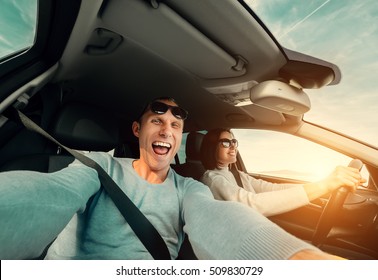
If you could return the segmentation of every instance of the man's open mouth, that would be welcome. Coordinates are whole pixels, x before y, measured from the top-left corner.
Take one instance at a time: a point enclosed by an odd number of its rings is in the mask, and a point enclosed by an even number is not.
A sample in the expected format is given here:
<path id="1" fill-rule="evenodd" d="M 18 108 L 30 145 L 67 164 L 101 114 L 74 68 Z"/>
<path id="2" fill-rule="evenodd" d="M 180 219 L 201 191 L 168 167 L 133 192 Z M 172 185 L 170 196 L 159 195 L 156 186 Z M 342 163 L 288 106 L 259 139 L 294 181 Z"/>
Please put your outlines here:
<path id="1" fill-rule="evenodd" d="M 168 153 L 171 147 L 171 144 L 163 142 L 157 142 L 159 141 L 152 143 L 152 146 L 155 153 L 159 155 L 164 155 Z"/>

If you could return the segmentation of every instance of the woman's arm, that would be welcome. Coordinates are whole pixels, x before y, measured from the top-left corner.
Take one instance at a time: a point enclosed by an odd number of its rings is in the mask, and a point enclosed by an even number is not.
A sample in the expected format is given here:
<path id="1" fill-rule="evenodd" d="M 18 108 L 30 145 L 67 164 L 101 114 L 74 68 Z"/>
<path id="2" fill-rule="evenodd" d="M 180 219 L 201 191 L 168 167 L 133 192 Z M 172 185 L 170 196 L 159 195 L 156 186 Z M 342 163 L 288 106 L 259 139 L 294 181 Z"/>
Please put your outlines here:
<path id="1" fill-rule="evenodd" d="M 313 200 L 329 193 L 341 187 L 348 187 L 351 191 L 355 191 L 356 187 L 367 181 L 362 177 L 358 169 L 351 167 L 339 166 L 334 169 L 332 173 L 324 179 L 317 182 L 308 183 L 300 186 L 302 186 L 307 196 L 309 201 Z M 276 184 L 256 179 L 246 173 L 240 172 L 243 182 L 247 182 L 246 184 L 246 188 L 253 188 L 257 193 L 264 192 L 276 191 L 298 186 L 294 184 Z"/>
<path id="2" fill-rule="evenodd" d="M 285 188 L 275 191 L 256 193 L 250 185 L 249 190 L 245 189 L 238 186 L 220 174 L 211 176 L 210 180 L 205 180 L 208 186 L 216 199 L 223 200 L 240 202 L 256 210 L 265 216 L 270 216 L 280 214 L 303 206 L 309 203 L 309 201 L 302 185 L 290 186 L 290 188 Z M 274 185 L 267 182 L 266 185 Z M 278 184 L 277 188 L 281 188 Z"/>

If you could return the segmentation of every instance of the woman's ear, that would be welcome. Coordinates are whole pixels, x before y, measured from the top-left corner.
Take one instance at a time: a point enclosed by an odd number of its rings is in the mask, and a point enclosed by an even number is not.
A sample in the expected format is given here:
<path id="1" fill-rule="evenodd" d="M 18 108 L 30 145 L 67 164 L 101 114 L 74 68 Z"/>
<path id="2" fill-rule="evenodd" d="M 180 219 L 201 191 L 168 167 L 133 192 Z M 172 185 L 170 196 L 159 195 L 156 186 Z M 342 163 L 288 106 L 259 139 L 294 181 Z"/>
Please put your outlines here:
<path id="1" fill-rule="evenodd" d="M 139 137 L 139 134 L 140 126 L 139 122 L 135 121 L 134 121 L 132 125 L 132 129 L 133 133 L 136 137 Z"/>

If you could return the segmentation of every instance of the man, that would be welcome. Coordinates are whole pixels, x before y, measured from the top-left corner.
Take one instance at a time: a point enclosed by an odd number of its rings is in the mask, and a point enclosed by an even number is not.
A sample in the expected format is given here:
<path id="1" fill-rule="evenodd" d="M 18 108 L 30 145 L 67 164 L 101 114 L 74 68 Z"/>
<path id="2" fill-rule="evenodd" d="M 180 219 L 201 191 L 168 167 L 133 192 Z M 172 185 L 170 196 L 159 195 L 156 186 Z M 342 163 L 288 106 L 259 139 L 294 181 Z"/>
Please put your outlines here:
<path id="1" fill-rule="evenodd" d="M 187 114 L 172 98 L 159 98 L 148 105 L 138 121 L 133 123 L 132 128 L 134 135 L 139 138 L 140 152 L 140 159 L 124 159 L 114 158 L 105 153 L 90 153 L 89 156 L 96 161 L 111 175 L 114 180 L 147 217 L 159 232 L 167 245 L 172 259 L 176 258 L 185 233 L 189 236 L 194 251 L 199 259 L 338 259 L 290 235 L 254 210 L 235 202 L 216 201 L 207 187 L 201 183 L 189 178 L 181 177 L 170 168 L 170 163 L 178 150 L 181 142 L 184 123 Z M 37 257 L 50 242 L 57 236 L 46 255 L 46 259 L 151 259 L 152 257 L 136 236 L 107 194 L 100 186 L 96 171 L 76 161 L 68 167 L 58 172 L 47 174 L 28 171 L 15 171 L 0 173 L 0 259 L 21 259 Z"/>

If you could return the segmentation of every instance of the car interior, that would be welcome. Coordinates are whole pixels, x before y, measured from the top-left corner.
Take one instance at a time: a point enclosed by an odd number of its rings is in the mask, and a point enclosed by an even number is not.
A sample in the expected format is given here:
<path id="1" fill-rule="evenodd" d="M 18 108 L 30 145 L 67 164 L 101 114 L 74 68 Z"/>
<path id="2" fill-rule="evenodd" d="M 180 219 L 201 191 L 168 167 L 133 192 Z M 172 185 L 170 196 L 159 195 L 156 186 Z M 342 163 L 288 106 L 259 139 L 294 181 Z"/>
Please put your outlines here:
<path id="1" fill-rule="evenodd" d="M 12 170 L 32 170 L 40 172 L 53 172 L 69 165 L 75 158 L 58 145 L 45 137 L 9 119 L 7 109 L 12 107 L 21 111 L 62 144 L 73 149 L 86 152 L 99 151 L 108 152 L 117 157 L 137 158 L 139 154 L 137 138 L 132 134 L 131 124 L 138 117 L 148 101 L 161 96 L 171 96 L 190 113 L 185 123 L 183 142 L 180 151 L 183 157 L 176 156 L 171 166 L 181 175 L 199 180 L 205 170 L 200 161 L 200 146 L 206 131 L 217 127 L 271 130 L 301 137 L 362 160 L 369 172 L 369 186 L 349 196 L 342 211 L 338 208 L 332 212 L 332 222 L 320 245 L 323 250 L 352 259 L 378 259 L 378 149 L 335 132 L 304 121 L 302 116 L 311 109 L 311 101 L 306 91 L 339 84 L 341 80 L 341 72 L 338 66 L 325 60 L 284 48 L 249 6 L 242 0 L 201 0 L 196 1 L 176 0 L 39 0 L 35 42 L 31 47 L 0 59 L 0 66 L 0 172 Z M 325 197 L 299 209 L 269 218 L 297 237 L 311 242 L 329 197 Z M 186 239 L 178 259 L 196 259 Z M 275 182 L 302 182 L 294 179 L 268 177 L 253 173 L 254 177 Z M 237 168 L 244 171 L 243 155 L 238 154 Z"/>

